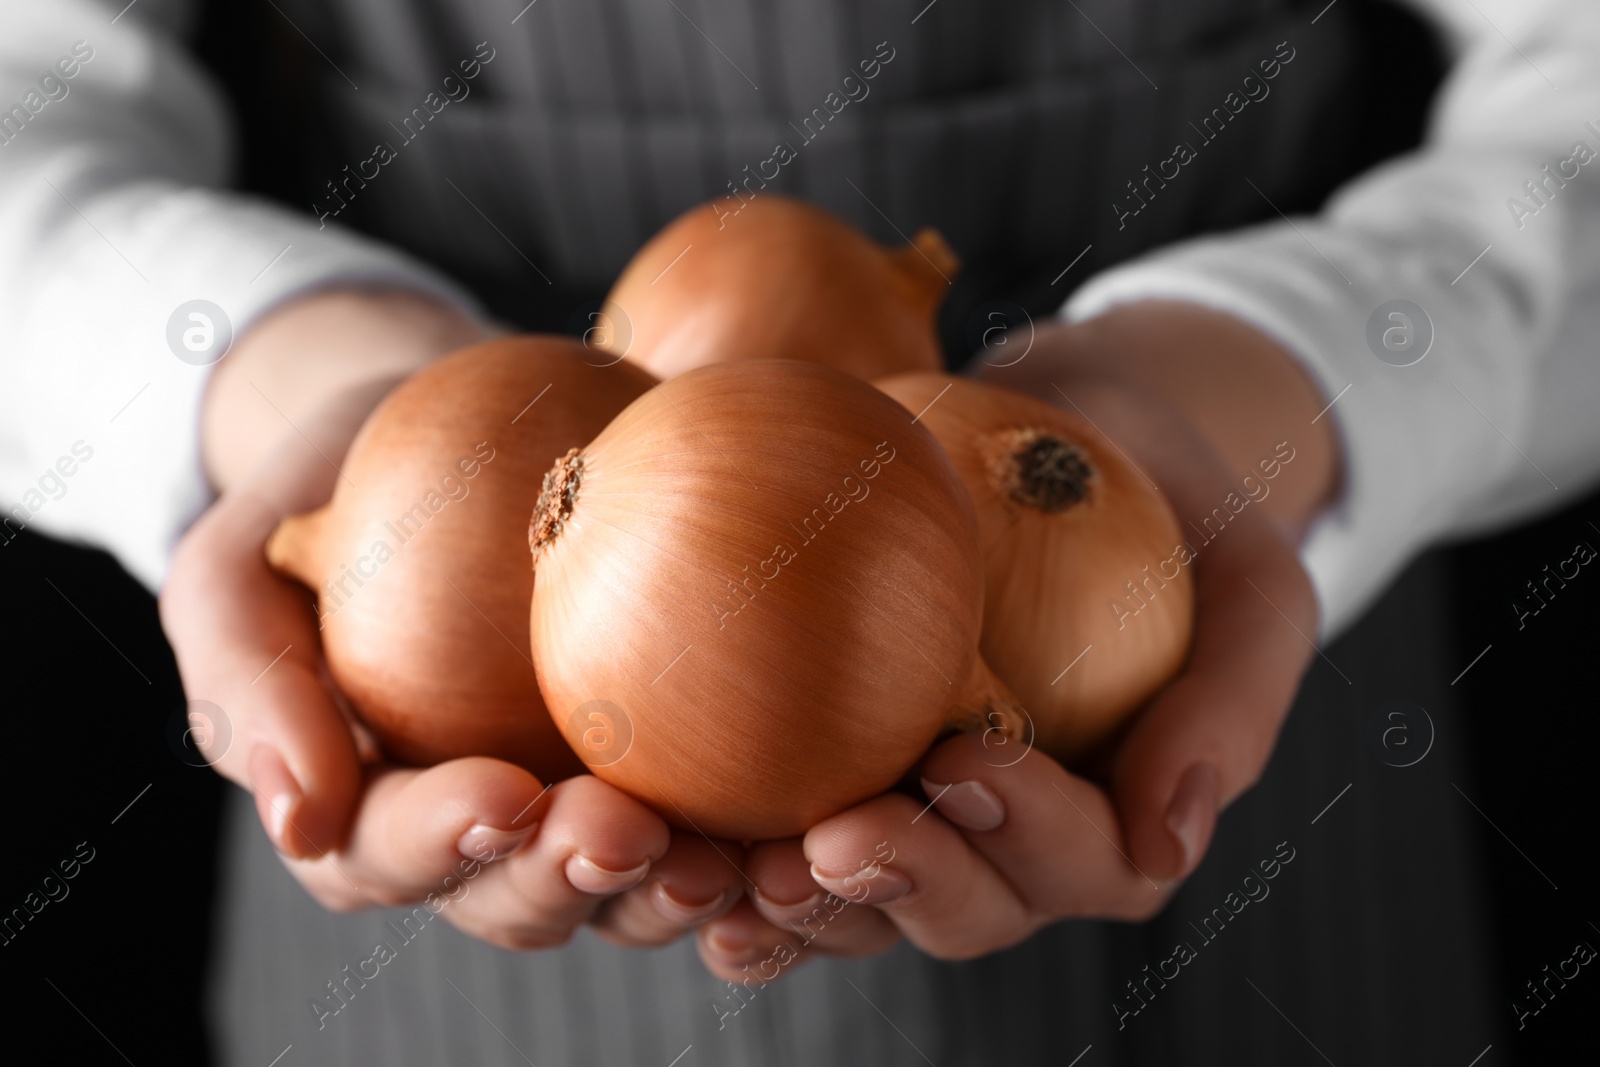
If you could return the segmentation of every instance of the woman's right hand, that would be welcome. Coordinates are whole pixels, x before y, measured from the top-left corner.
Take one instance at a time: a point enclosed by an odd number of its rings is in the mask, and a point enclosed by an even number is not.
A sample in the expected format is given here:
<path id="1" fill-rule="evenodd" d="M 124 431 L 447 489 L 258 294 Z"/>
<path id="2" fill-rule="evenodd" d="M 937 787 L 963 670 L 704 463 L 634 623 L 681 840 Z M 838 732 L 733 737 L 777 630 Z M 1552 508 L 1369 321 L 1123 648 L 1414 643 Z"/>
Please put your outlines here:
<path id="1" fill-rule="evenodd" d="M 280 399 L 294 413 L 273 444 L 252 457 L 249 439 L 232 438 L 223 459 L 207 454 L 213 474 L 255 460 L 251 473 L 223 478 L 224 492 L 181 541 L 160 598 L 161 615 L 189 697 L 221 708 L 228 728 L 208 730 L 204 752 L 218 772 L 251 792 L 266 832 L 291 872 L 319 902 L 334 910 L 425 903 L 466 932 L 504 948 L 537 948 L 561 944 L 591 918 L 615 942 L 644 945 L 665 943 L 738 901 L 742 885 L 737 848 L 672 832 L 653 811 L 590 775 L 546 785 L 518 766 L 488 758 L 463 758 L 420 770 L 386 763 L 329 680 L 308 591 L 267 567 L 264 543 L 281 518 L 316 507 L 329 498 L 346 447 L 372 407 L 410 370 L 386 355 L 382 374 L 350 374 L 324 399 Z M 293 305 L 268 322 L 224 363 L 208 397 L 208 426 L 227 433 L 226 403 L 279 348 L 311 368 L 305 345 L 322 337 L 314 322 L 329 311 L 325 298 L 312 297 L 297 324 Z M 439 349 L 417 365 L 465 341 L 442 329 Z"/>

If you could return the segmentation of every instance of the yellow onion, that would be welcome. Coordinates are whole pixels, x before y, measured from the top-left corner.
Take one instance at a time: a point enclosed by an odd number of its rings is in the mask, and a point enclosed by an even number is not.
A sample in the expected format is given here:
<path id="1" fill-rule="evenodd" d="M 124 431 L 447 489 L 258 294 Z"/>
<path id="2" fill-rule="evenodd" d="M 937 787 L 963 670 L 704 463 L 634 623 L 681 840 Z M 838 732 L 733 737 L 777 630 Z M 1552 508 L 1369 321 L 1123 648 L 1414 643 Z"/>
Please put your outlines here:
<path id="1" fill-rule="evenodd" d="M 913 413 L 941 441 L 971 495 L 978 519 L 985 577 L 983 657 L 1029 711 L 1037 746 L 1054 757 L 1078 762 L 1102 744 L 1179 669 L 1186 657 L 1191 635 L 1194 593 L 1178 523 L 1166 499 L 1146 475 L 1082 418 L 1006 388 L 940 374 L 910 374 L 879 381 L 878 386 Z"/>
<path id="2" fill-rule="evenodd" d="M 935 370 L 943 366 L 934 318 L 959 262 L 937 232 L 925 227 L 904 248 L 886 249 L 826 211 L 800 201 L 764 193 L 749 201 L 731 197 L 694 207 L 664 228 L 633 257 L 607 297 L 595 343 L 639 364 L 662 379 L 711 363 L 730 360 L 801 359 L 818 362 L 864 379 L 912 370 Z"/>
<path id="3" fill-rule="evenodd" d="M 966 493 L 939 444 L 878 389 L 826 367 L 791 360 L 720 363 L 670 379 L 633 403 L 588 445 L 563 457 L 550 472 L 528 534 L 537 572 L 531 613 L 535 662 L 550 713 L 594 773 L 643 800 L 679 826 L 744 841 L 788 837 L 897 783 L 946 726 L 1019 728 L 1021 717 L 977 653 L 983 594 L 975 520 Z"/>
<path id="4" fill-rule="evenodd" d="M 332 678 L 391 758 L 420 766 L 466 755 L 496 756 L 524 765 L 546 780 L 582 770 L 544 712 L 529 651 L 528 610 L 533 581 L 524 538 L 542 475 L 554 458 L 594 437 L 615 414 L 654 384 L 648 374 L 629 364 L 597 369 L 580 343 L 564 338 L 520 335 L 462 349 L 398 385 L 371 414 L 345 456 L 332 500 L 320 510 L 283 520 L 266 547 L 269 563 L 317 592 L 321 635 Z"/>

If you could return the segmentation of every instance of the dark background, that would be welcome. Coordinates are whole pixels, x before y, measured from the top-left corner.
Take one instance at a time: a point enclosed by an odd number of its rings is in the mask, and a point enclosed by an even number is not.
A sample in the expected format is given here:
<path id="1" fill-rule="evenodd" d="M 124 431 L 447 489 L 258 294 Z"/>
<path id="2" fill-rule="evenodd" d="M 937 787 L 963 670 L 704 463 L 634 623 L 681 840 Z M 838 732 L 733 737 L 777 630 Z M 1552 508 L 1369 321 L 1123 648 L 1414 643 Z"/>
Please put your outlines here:
<path id="1" fill-rule="evenodd" d="M 26 533 L 0 546 L 0 597 L 8 634 L 0 657 L 0 707 L 5 708 L 7 773 L 0 794 L 12 821 L 0 892 L 0 915 L 8 914 L 85 841 L 95 856 L 68 884 L 70 895 L 43 908 L 0 953 L 0 1003 L 11 1030 L 46 1040 L 56 1059 L 71 1063 L 185 1064 L 206 1062 L 201 1019 L 217 850 L 218 806 L 225 784 L 210 771 L 187 764 L 169 738 L 185 706 L 171 654 L 160 632 L 153 600 L 107 556 Z M 1484 932 L 1463 915 L 1462 938 L 1491 937 L 1495 951 L 1491 981 L 1505 1014 L 1484 1030 L 1510 1029 L 1510 1040 L 1484 1055 L 1478 1066 L 1548 1064 L 1595 1043 L 1590 1023 L 1600 1005 L 1600 978 L 1587 967 L 1523 1031 L 1516 1031 L 1509 1002 L 1527 997 L 1522 985 L 1569 956 L 1580 937 L 1600 947 L 1600 910 L 1594 909 L 1592 756 L 1600 739 L 1592 667 L 1584 667 L 1600 636 L 1600 568 L 1587 567 L 1520 631 L 1510 602 L 1527 599 L 1525 584 L 1570 555 L 1578 540 L 1600 547 L 1600 496 L 1513 532 L 1449 550 L 1451 641 L 1461 668 L 1492 645 L 1455 686 L 1467 712 L 1460 722 L 1436 718 L 1435 727 L 1464 739 L 1473 755 L 1472 781 L 1460 783 L 1482 811 L 1463 805 L 1478 842 L 1493 906 L 1492 926 Z M 202 55 L 228 55 L 235 106 L 251 120 L 243 163 L 259 191 L 284 193 L 296 184 L 281 151 L 295 108 L 276 98 L 271 108 L 239 87 L 260 86 L 274 40 L 257 4 L 208 5 L 235 13 L 232 26 L 208 26 Z M 1414 141 L 1421 110 L 1400 116 L 1388 132 L 1371 124 L 1370 159 Z M 1435 77 L 1414 54 L 1392 77 Z M 959 345 L 964 317 L 954 313 L 946 333 Z M 252 35 L 267 48 L 220 48 Z"/>
<path id="2" fill-rule="evenodd" d="M 0 598 L 8 624 L 2 671 L 9 772 L 0 785 L 0 803 L 11 813 L 0 906 L 7 915 L 85 840 L 96 850 L 61 901 L 47 904 L 0 953 L 0 985 L 8 1031 L 45 1039 L 60 1062 L 162 1064 L 205 1063 L 201 1019 L 221 794 L 225 784 L 208 770 L 187 765 L 168 740 L 171 723 L 185 708 L 172 657 L 159 631 L 154 601 L 107 556 L 26 533 L 0 548 Z M 1483 815 L 1466 809 L 1493 897 L 1493 987 L 1507 1015 L 1487 1022 L 1512 1030 L 1509 1043 L 1490 1050 L 1479 1066 L 1547 1065 L 1592 1045 L 1600 978 L 1588 967 L 1518 1033 L 1509 1008 L 1525 982 L 1570 956 L 1576 939 L 1600 947 L 1595 918 L 1593 758 L 1600 738 L 1591 660 L 1600 632 L 1600 568 L 1587 567 L 1519 631 L 1511 600 L 1526 600 L 1525 583 L 1569 556 L 1578 540 L 1600 547 L 1600 496 L 1506 535 L 1448 550 L 1455 646 L 1460 667 L 1493 646 L 1456 684 L 1467 711 L 1465 721 L 1434 720 L 1440 733 L 1462 731 L 1474 757 L 1468 790 Z M 1484 936 L 1463 916 L 1462 938 Z"/>

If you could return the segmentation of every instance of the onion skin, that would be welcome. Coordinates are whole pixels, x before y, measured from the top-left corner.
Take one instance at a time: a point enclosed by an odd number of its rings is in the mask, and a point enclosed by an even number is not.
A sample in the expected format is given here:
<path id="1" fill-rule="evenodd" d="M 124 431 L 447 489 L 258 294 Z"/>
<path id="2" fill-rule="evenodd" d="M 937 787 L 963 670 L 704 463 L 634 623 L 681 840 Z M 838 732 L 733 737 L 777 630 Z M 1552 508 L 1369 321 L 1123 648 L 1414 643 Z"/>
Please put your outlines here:
<path id="1" fill-rule="evenodd" d="M 532 608 L 535 662 L 551 714 L 595 774 L 645 801 L 678 826 L 741 841 L 789 837 L 894 785 L 947 726 L 987 726 L 990 711 L 1019 720 L 977 652 L 983 600 L 976 523 L 965 491 L 938 443 L 880 391 L 823 366 L 787 361 L 718 363 L 669 380 L 630 406 L 587 447 L 558 463 L 529 533 L 537 570 Z M 586 733 L 612 731 L 621 717 L 632 742 L 601 760 L 586 748 Z"/>
<path id="2" fill-rule="evenodd" d="M 826 211 L 797 200 L 764 193 L 747 203 L 728 198 L 694 207 L 661 230 L 630 261 L 609 294 L 602 312 L 610 326 L 596 344 L 631 359 L 663 380 L 708 363 L 731 360 L 794 359 L 818 362 L 863 379 L 914 370 L 938 370 L 943 362 L 934 319 L 959 262 L 935 230 L 924 229 L 905 247 L 887 250 Z"/>
<path id="3" fill-rule="evenodd" d="M 909 410 L 942 442 L 971 495 L 978 519 L 985 574 L 984 658 L 1030 712 L 1037 747 L 1065 763 L 1081 765 L 1113 738 L 1131 715 L 1176 673 L 1188 655 L 1195 597 L 1189 568 L 1177 565 L 1175 578 L 1157 571 L 1184 540 L 1170 505 L 1142 473 L 1083 418 L 1009 389 L 941 374 L 911 374 L 875 383 Z M 1032 484 L 1019 484 L 1014 456 L 1036 459 L 1046 450 L 1050 461 L 1034 467 L 1052 475 Z M 1126 584 L 1131 582 L 1146 605 L 1142 609 Z"/>
<path id="4" fill-rule="evenodd" d="M 533 581 L 524 538 L 541 476 L 555 456 L 594 437 L 615 414 L 655 382 L 631 364 L 599 369 L 583 346 L 567 338 L 522 336 L 495 340 L 458 351 L 404 381 L 374 410 L 351 445 L 331 502 L 315 512 L 283 520 L 266 547 L 270 564 L 317 591 L 322 640 L 332 678 L 392 759 L 423 766 L 467 755 L 495 756 L 525 766 L 547 782 L 582 770 L 543 709 L 528 649 L 528 613 Z M 372 547 L 381 540 L 393 556 L 378 563 Z M 346 568 L 370 572 L 358 585 Z M 328 585 L 345 578 L 344 591 Z M 420 504 L 404 527 L 399 521 Z"/>

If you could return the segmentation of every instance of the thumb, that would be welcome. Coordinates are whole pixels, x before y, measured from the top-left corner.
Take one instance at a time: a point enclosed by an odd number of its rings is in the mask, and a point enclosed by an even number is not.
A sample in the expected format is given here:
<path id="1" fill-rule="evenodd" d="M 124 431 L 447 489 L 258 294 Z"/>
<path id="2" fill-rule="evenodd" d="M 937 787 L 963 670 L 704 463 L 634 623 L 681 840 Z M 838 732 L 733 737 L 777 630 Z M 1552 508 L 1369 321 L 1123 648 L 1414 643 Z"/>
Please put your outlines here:
<path id="1" fill-rule="evenodd" d="M 1314 592 L 1291 543 L 1278 527 L 1265 518 L 1242 516 L 1202 550 L 1196 563 L 1196 614 L 1193 648 L 1182 674 L 1148 706 L 1116 753 L 1112 771 L 1112 789 L 1136 865 L 1158 878 L 1179 879 L 1192 872 L 1207 850 L 1219 811 L 1253 785 L 1265 767 L 1311 655 L 1318 616 Z"/>
<path id="2" fill-rule="evenodd" d="M 314 858 L 341 843 L 363 782 L 356 738 L 323 678 L 321 646 L 305 591 L 270 571 L 261 552 L 263 516 L 244 501 L 224 499 L 196 524 L 178 550 L 160 601 L 162 623 L 174 650 L 189 699 L 207 701 L 222 721 L 210 724 L 202 752 L 218 772 L 253 792 L 266 832 L 280 852 L 297 859 Z"/>

